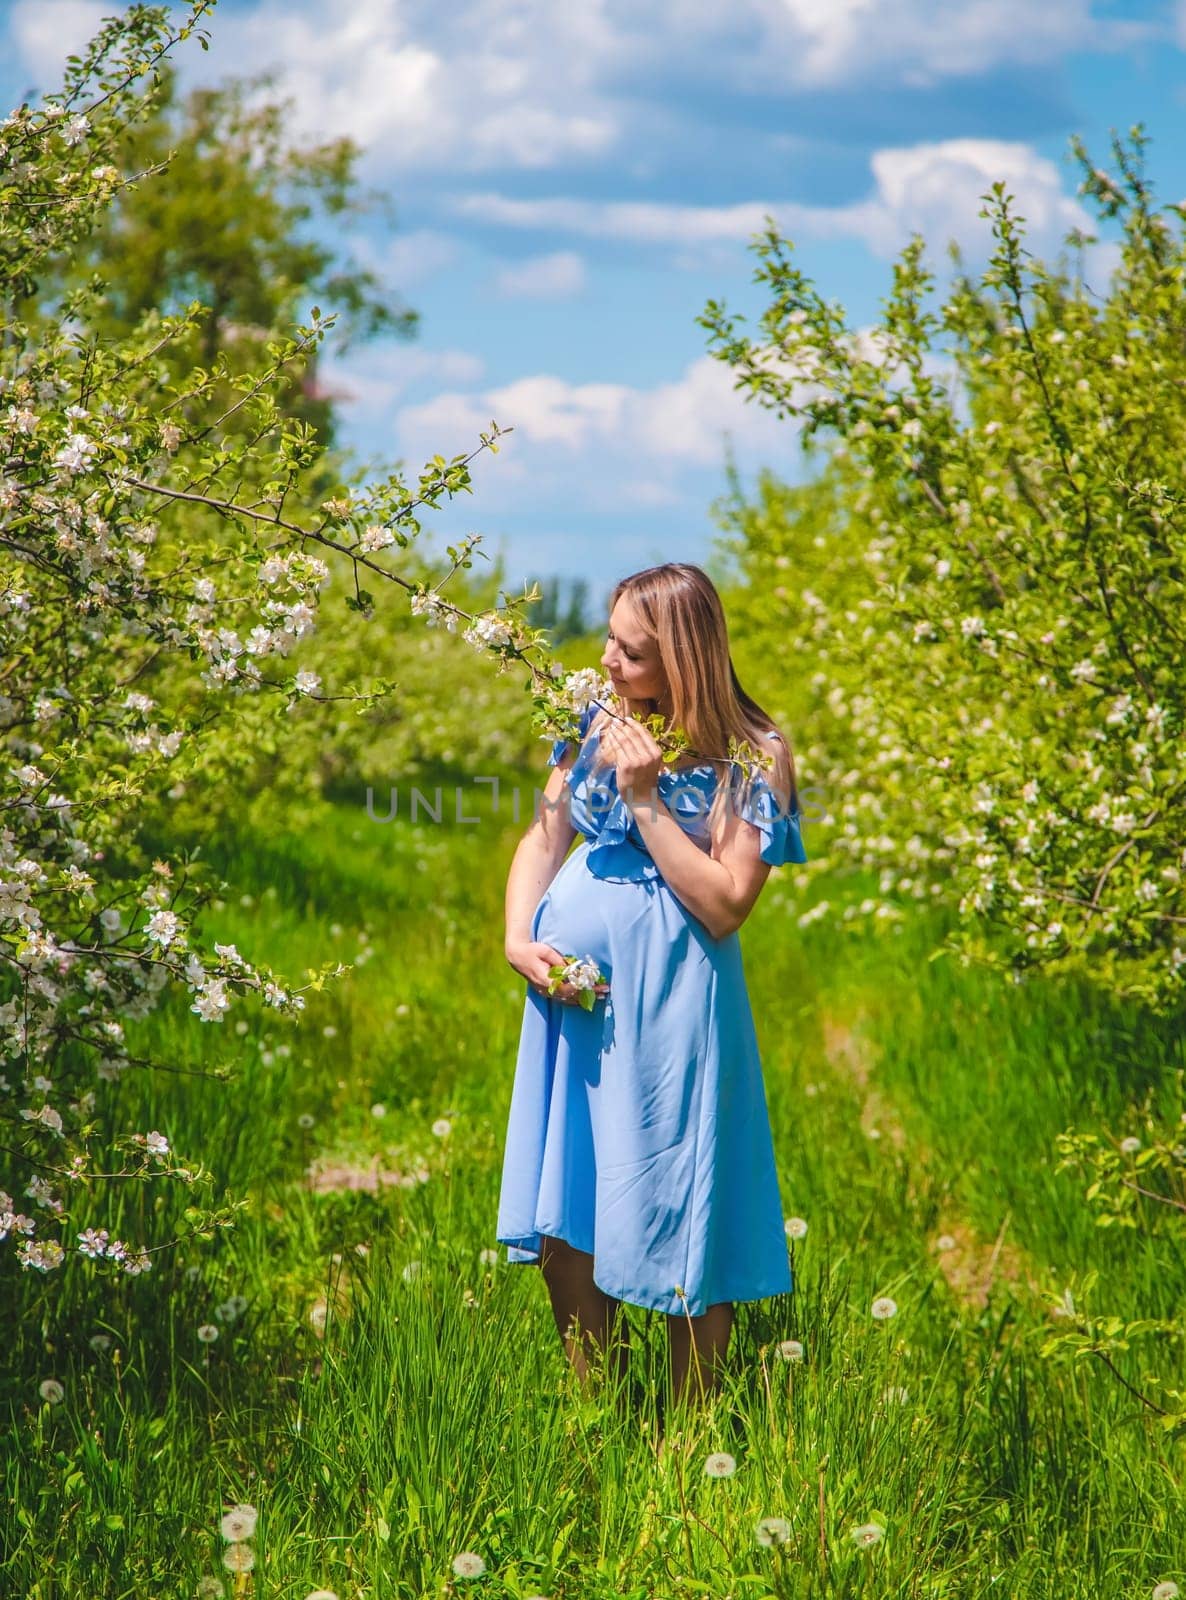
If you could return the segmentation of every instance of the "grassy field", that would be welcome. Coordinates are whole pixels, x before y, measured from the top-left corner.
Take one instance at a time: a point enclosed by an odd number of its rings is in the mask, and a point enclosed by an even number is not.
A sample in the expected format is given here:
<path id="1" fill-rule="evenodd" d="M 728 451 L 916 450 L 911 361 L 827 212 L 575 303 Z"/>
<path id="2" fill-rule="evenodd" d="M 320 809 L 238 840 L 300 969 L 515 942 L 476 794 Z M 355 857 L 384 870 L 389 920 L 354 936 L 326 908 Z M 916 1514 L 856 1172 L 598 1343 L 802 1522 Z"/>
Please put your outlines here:
<path id="1" fill-rule="evenodd" d="M 1098 1361 L 1056 1366 L 1038 1353 L 1053 1324 L 1050 1297 L 1094 1269 L 1093 1308 L 1126 1316 L 1169 1314 L 1186 1299 L 1186 1260 L 1172 1215 L 1139 1232 L 1099 1229 L 1073 1175 L 1055 1173 L 1055 1134 L 1069 1127 L 1142 1135 L 1148 1118 L 1176 1123 L 1182 1108 L 1182 1047 L 1173 1030 L 1072 988 L 1008 985 L 925 957 L 939 934 L 935 921 L 877 935 L 796 921 L 809 902 L 844 888 L 775 872 L 742 935 L 788 1215 L 806 1219 L 807 1235 L 792 1244 L 796 1293 L 740 1312 L 725 1390 L 657 1456 L 641 1419 L 573 1390 L 537 1271 L 491 1259 L 502 1136 L 525 988 L 502 959 L 502 889 L 517 826 L 376 826 L 358 802 L 309 811 L 296 826 L 220 834 L 218 865 L 235 889 L 208 929 L 295 978 L 333 954 L 360 964 L 314 999 L 298 1027 L 241 1007 L 221 1027 L 199 1025 L 180 1004 L 144 1026 L 177 1070 L 119 1085 L 119 1124 L 160 1131 L 251 1203 L 234 1231 L 164 1256 L 143 1280 L 100 1281 L 80 1262 L 49 1283 L 4 1264 L 5 1594 L 32 1600 L 192 1596 L 215 1578 L 229 1595 L 409 1597 L 461 1593 L 525 1596 L 844 1596 L 1120 1600 L 1186 1577 L 1182 1445 Z M 133 1238 L 179 1226 L 184 1198 L 129 1187 L 102 1220 Z M 251 1573 L 225 1571 L 219 1517 L 235 1501 L 258 1508 Z M 639 1376 L 653 1378 L 663 1328 L 630 1313 Z M 755 1527 L 766 1516 L 789 1523 L 786 1545 L 761 1545 Z M 1160 1376 L 1186 1378 L 1180 1346 L 1155 1351 Z M 1137 1387 L 1152 1356 L 1135 1346 L 1121 1375 Z M 735 1458 L 731 1476 L 705 1474 L 711 1452 Z M 484 1575 L 454 1575 L 460 1552 L 479 1556 Z M 221 1061 L 234 1066 L 228 1083 L 193 1074 Z M 40 1399 L 46 1377 L 63 1385 L 60 1404 Z M 874 1522 L 885 1531 L 866 1546 L 852 1532 Z M 872 1301 L 889 1296 L 897 1314 L 875 1320 Z M 803 1360 L 781 1359 L 785 1340 L 802 1343 Z"/>

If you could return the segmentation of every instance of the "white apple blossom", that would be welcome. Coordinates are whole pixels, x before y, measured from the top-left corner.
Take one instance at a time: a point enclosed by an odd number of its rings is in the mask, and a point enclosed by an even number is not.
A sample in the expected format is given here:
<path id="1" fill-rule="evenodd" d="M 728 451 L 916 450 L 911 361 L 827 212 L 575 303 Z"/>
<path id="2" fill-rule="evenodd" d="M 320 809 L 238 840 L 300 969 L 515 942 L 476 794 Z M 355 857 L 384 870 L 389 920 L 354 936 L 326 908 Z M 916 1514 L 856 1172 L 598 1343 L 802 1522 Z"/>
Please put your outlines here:
<path id="1" fill-rule="evenodd" d="M 54 458 L 54 464 L 67 473 L 76 474 L 85 470 L 94 456 L 96 449 L 94 441 L 81 434 L 73 433 L 66 441 Z"/>
<path id="2" fill-rule="evenodd" d="M 63 1120 L 60 1113 L 54 1108 L 46 1103 L 35 1111 L 28 1108 L 21 1108 L 20 1115 L 22 1119 L 45 1127 L 59 1136 L 63 1134 Z"/>
<path id="3" fill-rule="evenodd" d="M 213 979 L 200 988 L 196 999 L 189 1009 L 195 1013 L 204 1021 L 220 1021 L 228 1008 L 230 1002 L 226 991 L 225 982 L 220 979 Z"/>
<path id="4" fill-rule="evenodd" d="M 513 633 L 510 623 L 493 613 L 487 613 L 476 617 L 463 634 L 463 638 L 476 647 L 485 649 L 505 645 L 511 642 Z"/>
<path id="5" fill-rule="evenodd" d="M 182 936 L 182 924 L 176 914 L 168 910 L 159 910 L 149 918 L 145 928 L 146 939 L 159 945 L 163 951 Z"/>

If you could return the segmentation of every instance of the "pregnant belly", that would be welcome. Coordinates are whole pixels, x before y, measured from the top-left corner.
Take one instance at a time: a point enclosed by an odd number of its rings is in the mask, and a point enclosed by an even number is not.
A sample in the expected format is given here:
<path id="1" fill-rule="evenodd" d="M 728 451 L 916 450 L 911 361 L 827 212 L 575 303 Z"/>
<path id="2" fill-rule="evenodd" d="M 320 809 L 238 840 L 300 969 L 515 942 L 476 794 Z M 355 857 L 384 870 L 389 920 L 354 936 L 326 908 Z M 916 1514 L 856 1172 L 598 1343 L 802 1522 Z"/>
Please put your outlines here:
<path id="1" fill-rule="evenodd" d="M 585 849 L 581 847 L 568 857 L 538 905 L 533 922 L 533 938 L 550 945 L 564 955 L 587 956 L 597 961 L 605 973 L 610 976 L 611 946 L 605 901 L 606 895 L 616 887 L 601 883 L 586 870 L 584 864 Z"/>

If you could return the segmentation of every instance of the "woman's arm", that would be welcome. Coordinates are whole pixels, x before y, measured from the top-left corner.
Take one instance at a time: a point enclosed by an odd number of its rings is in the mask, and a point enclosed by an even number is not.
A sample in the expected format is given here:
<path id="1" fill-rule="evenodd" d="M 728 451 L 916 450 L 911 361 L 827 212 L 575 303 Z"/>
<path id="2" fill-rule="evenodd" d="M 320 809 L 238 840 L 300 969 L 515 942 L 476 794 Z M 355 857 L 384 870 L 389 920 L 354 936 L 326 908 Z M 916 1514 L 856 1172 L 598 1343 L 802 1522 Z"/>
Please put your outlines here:
<path id="1" fill-rule="evenodd" d="M 505 953 L 508 962 L 539 994 L 548 994 L 561 1003 L 581 1004 L 581 993 L 567 981 L 549 990 L 550 968 L 561 963 L 567 954 L 531 937 L 532 923 L 541 898 L 557 873 L 577 832 L 571 821 L 566 775 L 575 760 L 575 753 L 567 750 L 552 772 L 542 796 L 538 812 L 516 848 L 507 881 Z M 598 983 L 593 992 L 599 999 L 608 993 L 608 984 Z"/>
<path id="2" fill-rule="evenodd" d="M 748 915 L 766 879 L 771 862 L 762 860 L 763 831 L 738 813 L 731 797 L 714 829 L 710 853 L 706 855 L 684 831 L 658 795 L 658 777 L 662 764 L 662 751 L 650 732 L 640 722 L 628 720 L 607 727 L 602 737 L 611 760 L 615 763 L 618 792 L 635 819 L 652 857 L 669 888 L 716 940 L 734 933 Z"/>
<path id="3" fill-rule="evenodd" d="M 508 958 L 512 947 L 530 942 L 532 921 L 540 900 L 562 864 L 577 833 L 572 821 L 567 793 L 567 774 L 573 764 L 575 753 L 569 750 L 551 771 L 536 814 L 516 847 L 507 881 L 505 903 L 505 942 Z"/>
<path id="4" fill-rule="evenodd" d="M 770 864 L 760 858 L 762 832 L 728 804 L 712 838 L 711 855 L 701 850 L 684 831 L 655 791 L 652 795 L 627 803 L 662 877 L 681 903 L 698 918 L 713 938 L 720 940 L 735 932 L 748 916 L 769 874 Z"/>

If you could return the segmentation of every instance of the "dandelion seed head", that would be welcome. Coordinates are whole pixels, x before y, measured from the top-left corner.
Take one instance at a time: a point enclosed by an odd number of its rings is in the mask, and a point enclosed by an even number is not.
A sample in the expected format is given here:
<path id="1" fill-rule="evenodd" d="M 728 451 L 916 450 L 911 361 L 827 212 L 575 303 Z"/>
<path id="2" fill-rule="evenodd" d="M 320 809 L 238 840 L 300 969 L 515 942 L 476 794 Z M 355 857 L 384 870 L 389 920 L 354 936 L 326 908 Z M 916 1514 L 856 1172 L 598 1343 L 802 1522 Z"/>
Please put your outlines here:
<path id="1" fill-rule="evenodd" d="M 792 1339 L 780 1341 L 776 1348 L 777 1359 L 787 1362 L 798 1362 L 804 1359 L 804 1346 L 800 1341 Z"/>
<path id="2" fill-rule="evenodd" d="M 377 1119 L 385 1117 L 387 1113 L 387 1109 L 384 1103 L 375 1102 L 371 1107 L 371 1115 Z"/>
<path id="3" fill-rule="evenodd" d="M 339 1600 L 336 1592 L 329 1589 L 321 1588 L 310 1592 L 305 1598 L 305 1600 Z"/>
<path id="4" fill-rule="evenodd" d="M 297 1124 L 299 1128 L 306 1131 L 312 1128 L 315 1124 L 315 1119 L 311 1113 L 301 1113 L 297 1119 Z"/>
<path id="5" fill-rule="evenodd" d="M 898 1309 L 896 1302 L 891 1297 L 879 1297 L 872 1303 L 871 1314 L 875 1320 L 887 1320 L 895 1315 Z"/>
<path id="6" fill-rule="evenodd" d="M 704 1466 L 704 1471 L 707 1476 L 715 1478 L 724 1478 L 731 1477 L 736 1471 L 736 1460 L 732 1455 L 726 1452 L 714 1452 L 707 1457 Z"/>
<path id="7" fill-rule="evenodd" d="M 224 1567 L 233 1572 L 248 1572 L 253 1569 L 255 1562 L 254 1552 L 250 1544 L 243 1542 L 229 1543 L 223 1552 L 222 1561 Z"/>
<path id="8" fill-rule="evenodd" d="M 43 1400 L 52 1405 L 60 1404 L 63 1400 L 65 1392 L 61 1383 L 54 1379 L 48 1378 L 40 1383 L 38 1392 Z"/>
<path id="9" fill-rule="evenodd" d="M 940 1251 L 945 1252 L 956 1248 L 956 1241 L 954 1237 L 948 1234 L 943 1234 L 938 1237 L 936 1241 L 936 1248 Z"/>
<path id="10" fill-rule="evenodd" d="M 225 1589 L 223 1583 L 217 1578 L 210 1575 L 206 1575 L 199 1579 L 195 1592 L 196 1600 L 222 1600 L 225 1595 Z"/>
<path id="11" fill-rule="evenodd" d="M 1156 1585 L 1152 1592 L 1152 1600 L 1178 1600 L 1180 1593 L 1179 1585 L 1172 1580 L 1167 1580 Z"/>
<path id="12" fill-rule="evenodd" d="M 1121 1140 L 1119 1148 L 1122 1153 L 1127 1154 L 1134 1154 L 1139 1151 L 1141 1147 L 1141 1143 L 1140 1139 L 1134 1136 L 1128 1136 Z"/>
<path id="13" fill-rule="evenodd" d="M 497 1265 L 499 1261 L 499 1253 L 496 1249 L 490 1248 L 484 1248 L 479 1255 L 479 1260 L 482 1265 L 491 1266 Z"/>
<path id="14" fill-rule="evenodd" d="M 253 1537 L 256 1527 L 257 1513 L 254 1507 L 246 1504 L 238 1504 L 226 1512 L 220 1520 L 220 1531 L 223 1538 L 232 1543 L 244 1541 Z"/>
<path id="15" fill-rule="evenodd" d="M 197 1329 L 197 1337 L 199 1341 L 205 1344 L 213 1343 L 219 1336 L 219 1329 L 215 1324 L 201 1324 Z"/>
<path id="16" fill-rule="evenodd" d="M 784 1230 L 787 1237 L 793 1239 L 800 1239 L 804 1237 L 808 1229 L 808 1224 L 803 1218 L 797 1217 L 787 1218 L 784 1224 Z"/>
<path id="17" fill-rule="evenodd" d="M 768 1548 L 785 1544 L 789 1540 L 791 1531 L 790 1524 L 780 1516 L 763 1517 L 756 1525 L 755 1536 L 759 1545 Z"/>
<path id="18" fill-rule="evenodd" d="M 401 1276 L 405 1282 L 411 1282 L 419 1276 L 422 1270 L 422 1263 L 418 1260 L 413 1260 L 408 1262 L 402 1270 Z"/>
<path id="19" fill-rule="evenodd" d="M 451 1564 L 454 1575 L 463 1578 L 473 1578 L 482 1576 L 486 1570 L 485 1562 L 478 1553 L 463 1550 L 454 1557 Z"/>
<path id="20" fill-rule="evenodd" d="M 431 1131 L 435 1137 L 442 1138 L 446 1137 L 450 1134 L 452 1125 L 448 1118 L 438 1118 L 431 1124 Z"/>
<path id="21" fill-rule="evenodd" d="M 866 1523 L 851 1530 L 850 1537 L 855 1544 L 862 1548 L 871 1546 L 877 1543 L 882 1539 L 885 1529 L 878 1523 Z"/>

